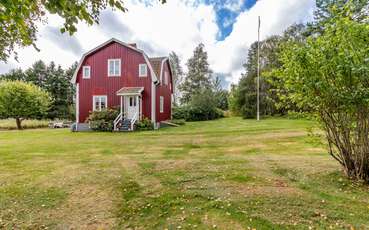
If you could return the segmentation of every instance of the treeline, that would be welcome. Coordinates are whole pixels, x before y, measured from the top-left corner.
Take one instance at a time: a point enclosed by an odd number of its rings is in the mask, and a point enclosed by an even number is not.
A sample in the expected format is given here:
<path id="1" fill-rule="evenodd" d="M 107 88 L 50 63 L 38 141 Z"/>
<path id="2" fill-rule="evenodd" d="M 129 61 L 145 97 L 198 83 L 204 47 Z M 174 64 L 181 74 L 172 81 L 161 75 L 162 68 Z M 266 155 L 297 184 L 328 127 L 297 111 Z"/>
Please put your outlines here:
<path id="1" fill-rule="evenodd" d="M 367 20 L 368 8 L 368 0 L 356 0 L 352 1 L 342 0 L 316 0 L 317 9 L 314 13 L 314 20 L 305 24 L 294 24 L 287 28 L 282 35 L 277 35 L 271 36 L 260 42 L 260 114 L 266 116 L 281 115 L 285 115 L 291 111 L 296 112 L 308 112 L 309 106 L 301 107 L 292 102 L 288 96 L 282 80 L 278 75 L 278 71 L 282 66 L 282 52 L 289 46 L 306 44 L 308 39 L 314 39 L 324 34 L 325 29 L 328 22 L 334 19 L 335 15 L 343 12 L 350 1 L 351 7 L 347 16 L 353 20 L 360 21 Z M 238 84 L 231 86 L 231 90 L 229 98 L 229 106 L 232 113 L 247 118 L 252 118 L 256 117 L 257 91 L 257 55 L 258 43 L 254 42 L 249 49 L 245 64 L 243 65 L 244 69 Z"/>
<path id="2" fill-rule="evenodd" d="M 70 68 L 64 69 L 59 65 L 58 66 L 53 62 L 46 64 L 40 60 L 36 62 L 29 68 L 24 71 L 21 69 L 13 69 L 8 73 L 0 75 L 0 81 L 3 80 L 15 81 L 17 80 L 33 84 L 39 87 L 48 93 L 51 98 L 51 103 L 47 112 L 44 118 L 49 119 L 62 119 L 73 120 L 75 111 L 74 106 L 74 102 L 73 100 L 75 91 L 73 85 L 70 81 L 77 66 L 75 62 Z"/>

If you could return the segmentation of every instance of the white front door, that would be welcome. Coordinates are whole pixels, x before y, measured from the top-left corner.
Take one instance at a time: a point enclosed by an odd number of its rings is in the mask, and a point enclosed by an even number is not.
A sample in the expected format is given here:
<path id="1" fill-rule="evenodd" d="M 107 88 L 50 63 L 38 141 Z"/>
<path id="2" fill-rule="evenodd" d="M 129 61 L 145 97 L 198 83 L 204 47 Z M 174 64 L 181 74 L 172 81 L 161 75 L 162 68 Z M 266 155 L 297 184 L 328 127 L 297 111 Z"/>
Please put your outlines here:
<path id="1" fill-rule="evenodd" d="M 133 119 L 136 114 L 136 118 L 138 118 L 139 114 L 139 104 L 138 97 L 136 96 L 127 96 L 127 111 L 127 119 Z"/>

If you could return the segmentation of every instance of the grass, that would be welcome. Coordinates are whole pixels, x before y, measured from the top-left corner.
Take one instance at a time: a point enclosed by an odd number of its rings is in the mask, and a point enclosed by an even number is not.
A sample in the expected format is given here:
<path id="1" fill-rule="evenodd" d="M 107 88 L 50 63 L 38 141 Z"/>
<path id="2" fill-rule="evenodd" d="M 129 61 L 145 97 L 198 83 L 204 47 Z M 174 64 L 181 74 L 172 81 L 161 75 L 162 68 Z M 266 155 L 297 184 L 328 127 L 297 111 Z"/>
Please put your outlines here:
<path id="1" fill-rule="evenodd" d="M 158 131 L 127 133 L 72 133 L 65 129 L 47 129 L 0 132 L 0 228 L 9 229 L 71 228 L 80 229 L 228 229 L 366 229 L 369 225 L 369 206 L 368 187 L 350 182 L 343 175 L 338 164 L 330 158 L 324 148 L 308 136 L 306 130 L 314 125 L 310 120 L 269 119 L 259 122 L 234 118 L 227 118 L 215 121 L 189 123 L 177 128 L 164 128 Z"/>
<path id="2" fill-rule="evenodd" d="M 48 127 L 48 125 L 50 121 L 46 120 L 23 120 L 22 123 L 22 127 L 25 129 L 39 128 L 43 128 Z M 17 129 L 16 123 L 15 119 L 5 119 L 1 120 L 0 118 L 0 130 L 10 130 Z"/>

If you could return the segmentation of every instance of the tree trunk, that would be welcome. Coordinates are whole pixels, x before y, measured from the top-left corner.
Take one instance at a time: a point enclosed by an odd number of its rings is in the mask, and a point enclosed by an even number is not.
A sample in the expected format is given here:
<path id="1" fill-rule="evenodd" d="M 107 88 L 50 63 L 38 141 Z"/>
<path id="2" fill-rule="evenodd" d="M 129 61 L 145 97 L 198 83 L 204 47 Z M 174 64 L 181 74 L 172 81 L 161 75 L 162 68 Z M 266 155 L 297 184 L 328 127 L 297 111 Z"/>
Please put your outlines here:
<path id="1" fill-rule="evenodd" d="M 22 119 L 20 118 L 16 118 L 16 122 L 17 128 L 18 130 L 22 130 L 22 126 L 21 125 Z"/>

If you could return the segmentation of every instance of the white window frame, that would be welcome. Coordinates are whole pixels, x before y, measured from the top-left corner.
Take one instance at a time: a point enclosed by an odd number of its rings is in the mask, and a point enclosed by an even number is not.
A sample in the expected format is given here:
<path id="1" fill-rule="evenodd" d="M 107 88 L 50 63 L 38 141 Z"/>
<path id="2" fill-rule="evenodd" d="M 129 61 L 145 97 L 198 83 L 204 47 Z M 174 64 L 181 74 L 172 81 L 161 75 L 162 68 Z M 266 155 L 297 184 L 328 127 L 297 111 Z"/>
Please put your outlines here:
<path id="1" fill-rule="evenodd" d="M 164 113 L 164 97 L 162 96 L 160 96 L 160 113 Z"/>
<path id="2" fill-rule="evenodd" d="M 86 65 L 87 66 L 83 66 L 82 71 L 82 78 L 85 79 L 90 79 L 91 75 L 91 67 Z M 89 75 L 87 75 L 89 76 L 85 75 L 85 69 L 89 69 L 88 70 Z"/>
<path id="3" fill-rule="evenodd" d="M 101 98 L 105 98 L 105 102 L 106 104 L 104 109 L 108 108 L 108 104 L 107 95 L 93 95 L 93 103 L 92 107 L 93 111 L 99 111 L 103 110 L 101 108 Z M 99 108 L 95 108 L 96 100 L 98 99 L 99 101 Z"/>
<path id="4" fill-rule="evenodd" d="M 147 64 L 139 64 L 139 77 L 147 77 Z M 143 72 L 141 72 L 141 67 L 145 67 L 145 71 Z"/>
<path id="5" fill-rule="evenodd" d="M 120 77 L 121 75 L 121 59 L 108 59 L 108 64 L 107 62 L 108 67 L 107 70 L 108 68 L 107 75 L 108 73 L 108 77 Z M 116 73 L 115 66 L 115 62 L 118 61 L 119 63 L 118 73 L 116 75 L 115 71 Z M 110 73 L 110 62 L 114 62 L 113 69 L 112 73 L 113 72 L 112 76 Z"/>

